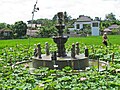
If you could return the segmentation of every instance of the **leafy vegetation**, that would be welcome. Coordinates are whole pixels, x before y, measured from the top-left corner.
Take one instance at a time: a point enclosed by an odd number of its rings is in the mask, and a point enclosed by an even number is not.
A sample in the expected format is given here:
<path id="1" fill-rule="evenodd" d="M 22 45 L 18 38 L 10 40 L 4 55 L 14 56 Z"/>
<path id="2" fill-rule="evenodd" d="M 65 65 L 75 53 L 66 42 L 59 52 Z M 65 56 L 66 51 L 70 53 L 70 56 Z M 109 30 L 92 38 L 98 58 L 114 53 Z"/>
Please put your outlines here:
<path id="1" fill-rule="evenodd" d="M 25 23 L 22 21 L 18 21 L 17 23 L 16 21 L 13 27 L 14 34 L 15 38 L 21 38 L 21 37 L 26 35 L 27 30 L 27 26 L 26 23 Z"/>
<path id="2" fill-rule="evenodd" d="M 30 43 L 31 46 L 35 44 L 40 43 L 43 45 L 46 43 L 44 42 L 48 42 L 50 44 L 56 44 L 54 43 L 52 38 L 31 38 L 29 39 L 19 39 L 5 40 L 0 40 L 0 49 L 4 48 L 5 47 L 14 47 L 17 43 L 18 45 L 21 44 L 25 46 L 28 46 Z M 102 45 L 102 36 L 90 36 L 86 37 L 76 37 L 78 38 L 74 37 L 70 37 L 67 42 L 66 45 L 69 44 L 75 43 L 78 42 L 81 44 L 83 43 L 87 45 L 92 45 L 90 44 L 95 45 Z M 118 35 L 108 35 L 108 40 L 109 38 L 108 44 L 112 44 L 110 45 L 116 44 L 120 44 L 119 39 L 120 41 L 120 36 Z"/>
<path id="3" fill-rule="evenodd" d="M 55 70 L 57 69 L 52 70 L 46 67 L 41 67 L 35 70 L 34 74 L 30 74 L 30 72 L 29 63 L 17 64 L 18 63 L 22 61 L 28 61 L 32 57 L 33 53 L 34 44 L 40 42 L 42 43 L 42 53 L 44 53 L 44 42 L 48 41 L 50 44 L 50 51 L 54 50 L 56 46 L 52 42 L 50 38 L 34 39 L 30 39 L 34 42 L 31 42 L 31 46 L 28 50 L 28 40 L 27 42 L 23 40 L 16 40 L 17 43 L 13 43 L 16 41 L 1 41 L 2 42 L 9 43 L 11 42 L 11 45 L 5 46 L 2 50 L 0 57 L 0 89 L 3 90 L 84 90 L 94 90 L 98 89 L 103 90 L 119 90 L 120 88 L 120 63 L 120 49 L 119 44 L 113 44 L 110 46 L 106 47 L 100 44 L 93 42 L 94 41 L 88 42 L 93 38 L 96 40 L 95 38 L 99 40 L 101 39 L 100 37 L 90 37 L 86 38 L 70 38 L 68 42 L 67 41 L 66 50 L 70 52 L 71 44 L 74 42 L 79 41 L 80 43 L 80 53 L 84 53 L 84 50 L 85 44 L 89 50 L 89 57 L 90 59 L 99 60 L 97 59 L 102 60 L 108 62 L 109 62 L 109 66 L 106 66 L 106 70 L 99 73 L 96 66 L 91 67 L 89 70 L 82 72 L 77 71 L 75 74 L 71 67 L 65 67 L 61 70 Z M 111 40 L 117 40 L 115 36 L 110 36 Z M 15 65 L 14 67 L 13 69 L 13 65 Z M 82 43 L 85 42 L 86 44 Z"/>
<path id="4" fill-rule="evenodd" d="M 27 29 L 27 24 L 22 21 L 17 21 L 19 22 L 14 22 L 16 23 L 12 25 L 4 23 L 0 23 L 0 31 L 2 31 L 2 33 L 0 33 L 1 36 L 0 37 L 1 40 L 1 37 L 5 37 L 2 39 L 7 39 L 16 38 L 20 38 L 26 35 Z M 4 32 L 7 31 L 7 33 L 12 32 L 11 34 L 4 35 Z M 7 35 L 8 38 L 6 38 Z"/>

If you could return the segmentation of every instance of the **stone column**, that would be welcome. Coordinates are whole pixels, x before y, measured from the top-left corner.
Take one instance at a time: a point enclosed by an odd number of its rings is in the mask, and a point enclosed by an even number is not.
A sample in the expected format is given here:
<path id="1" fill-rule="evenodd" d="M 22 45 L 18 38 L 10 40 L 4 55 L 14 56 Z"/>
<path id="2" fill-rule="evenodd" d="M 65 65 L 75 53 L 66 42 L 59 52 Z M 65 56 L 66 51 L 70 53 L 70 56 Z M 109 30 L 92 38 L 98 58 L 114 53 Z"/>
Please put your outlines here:
<path id="1" fill-rule="evenodd" d="M 51 59 L 52 60 L 56 61 L 57 59 L 56 51 L 55 50 L 52 54 Z"/>
<path id="2" fill-rule="evenodd" d="M 38 53 L 37 57 L 39 58 L 43 58 L 41 56 L 41 47 L 40 43 L 37 45 L 38 49 L 37 51 Z"/>
<path id="3" fill-rule="evenodd" d="M 37 57 L 37 51 L 36 44 L 34 44 L 35 48 L 34 49 L 34 57 Z"/>
<path id="4" fill-rule="evenodd" d="M 85 47 L 85 57 L 88 57 L 89 55 L 88 49 L 89 48 Z"/>
<path id="5" fill-rule="evenodd" d="M 46 56 L 50 55 L 49 49 L 49 45 L 47 41 L 45 44 L 45 48 Z"/>
<path id="6" fill-rule="evenodd" d="M 76 42 L 76 54 L 79 55 L 80 51 L 79 44 L 80 43 Z"/>
<path id="7" fill-rule="evenodd" d="M 75 44 L 73 42 L 71 50 L 71 57 L 74 58 L 75 58 Z"/>

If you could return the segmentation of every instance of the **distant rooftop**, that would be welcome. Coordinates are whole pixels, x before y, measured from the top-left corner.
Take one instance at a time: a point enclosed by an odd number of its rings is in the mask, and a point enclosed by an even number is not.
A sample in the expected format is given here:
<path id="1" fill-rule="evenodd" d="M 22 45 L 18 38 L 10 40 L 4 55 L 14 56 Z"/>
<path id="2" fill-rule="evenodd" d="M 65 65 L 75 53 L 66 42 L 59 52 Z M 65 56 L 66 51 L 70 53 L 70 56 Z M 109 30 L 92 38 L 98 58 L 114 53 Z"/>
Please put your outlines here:
<path id="1" fill-rule="evenodd" d="M 112 29 L 116 29 L 120 27 L 119 25 L 115 24 L 112 25 L 107 28 Z"/>
<path id="2" fill-rule="evenodd" d="M 81 14 L 77 20 L 79 22 L 91 22 L 92 20 L 90 17 L 82 15 Z"/>
<path id="3" fill-rule="evenodd" d="M 111 32 L 113 30 L 108 29 L 110 28 L 106 28 L 105 27 L 104 32 Z"/>
<path id="4" fill-rule="evenodd" d="M 10 30 L 0 29 L 0 32 L 12 32 L 14 31 Z"/>

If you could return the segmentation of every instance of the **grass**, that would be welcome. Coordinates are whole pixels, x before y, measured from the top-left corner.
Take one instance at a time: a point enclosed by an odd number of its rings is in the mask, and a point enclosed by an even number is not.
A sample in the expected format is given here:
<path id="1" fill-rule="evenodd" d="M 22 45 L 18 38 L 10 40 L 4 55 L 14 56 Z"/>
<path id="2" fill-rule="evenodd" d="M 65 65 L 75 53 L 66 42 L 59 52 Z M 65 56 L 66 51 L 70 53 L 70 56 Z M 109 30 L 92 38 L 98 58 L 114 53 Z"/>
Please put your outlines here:
<path id="1" fill-rule="evenodd" d="M 41 43 L 43 45 L 46 43 L 44 42 L 48 42 L 50 44 L 56 44 L 54 43 L 52 38 L 31 38 L 29 39 L 20 39 L 6 40 L 0 40 L 0 50 L 4 48 L 5 47 L 12 47 L 16 45 L 17 44 L 21 44 L 26 46 L 30 46 L 28 45 L 33 46 L 34 44 Z M 102 36 L 91 36 L 87 37 L 70 37 L 67 42 L 66 44 L 70 44 L 78 42 L 81 43 L 79 44 L 83 43 L 87 45 L 102 45 Z M 110 42 L 112 44 L 119 44 L 120 46 L 120 40 L 119 42 L 120 38 L 120 35 L 109 35 L 108 38 L 109 36 L 109 40 L 108 44 Z"/>

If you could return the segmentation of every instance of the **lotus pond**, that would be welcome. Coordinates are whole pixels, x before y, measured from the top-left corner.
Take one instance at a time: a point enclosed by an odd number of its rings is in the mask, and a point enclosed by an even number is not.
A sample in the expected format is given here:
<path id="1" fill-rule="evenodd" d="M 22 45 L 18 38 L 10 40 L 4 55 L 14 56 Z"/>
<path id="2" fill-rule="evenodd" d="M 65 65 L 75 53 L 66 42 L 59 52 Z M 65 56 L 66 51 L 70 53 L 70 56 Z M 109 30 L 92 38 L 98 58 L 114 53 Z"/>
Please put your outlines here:
<path id="1" fill-rule="evenodd" d="M 17 63 L 24 61 L 30 61 L 32 56 L 33 56 L 33 51 L 34 45 L 29 48 L 26 46 L 21 44 L 17 44 L 11 47 L 7 47 L 3 48 L 0 57 L 0 90 L 120 90 L 120 45 L 115 44 L 110 46 L 106 47 L 102 45 L 85 45 L 88 47 L 89 51 L 89 59 L 104 61 L 109 63 L 109 66 L 105 67 L 105 70 L 100 72 L 97 66 L 93 66 L 89 69 L 81 72 L 73 73 L 75 71 L 71 69 L 73 68 L 67 66 L 62 69 L 63 70 L 58 70 L 56 69 L 52 70 L 46 67 L 39 67 L 41 68 L 35 70 L 34 73 L 36 74 L 31 74 L 30 71 L 29 65 L 28 63 L 16 65 L 14 68 L 12 66 Z M 80 44 L 80 53 L 84 53 L 84 48 L 85 44 L 81 43 L 83 44 Z M 50 52 L 56 50 L 56 45 L 52 44 L 50 46 Z M 69 52 L 71 47 L 72 46 L 68 44 L 66 47 L 67 52 Z M 42 53 L 45 53 L 44 49 L 44 45 L 42 45 Z"/>

